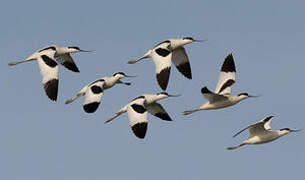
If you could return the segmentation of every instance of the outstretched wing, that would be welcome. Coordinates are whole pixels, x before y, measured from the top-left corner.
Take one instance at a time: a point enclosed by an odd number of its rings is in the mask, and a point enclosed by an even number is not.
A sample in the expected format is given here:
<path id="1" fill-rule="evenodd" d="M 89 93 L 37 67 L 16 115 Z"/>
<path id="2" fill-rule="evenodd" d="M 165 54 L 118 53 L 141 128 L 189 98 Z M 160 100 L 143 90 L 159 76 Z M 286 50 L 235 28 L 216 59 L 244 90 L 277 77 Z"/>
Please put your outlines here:
<path id="1" fill-rule="evenodd" d="M 172 120 L 166 111 L 162 106 L 162 105 L 158 103 L 154 103 L 148 106 L 146 106 L 147 109 L 149 113 L 163 120 L 169 121 L 173 121 Z"/>
<path id="2" fill-rule="evenodd" d="M 244 131 L 248 129 L 249 129 L 249 131 L 250 135 L 248 136 L 253 137 L 255 135 L 261 134 L 269 131 L 270 129 L 271 131 L 270 122 L 271 124 L 271 119 L 275 116 L 269 116 L 264 119 L 258 122 L 243 129 L 236 133 L 233 137 L 235 137 Z"/>
<path id="3" fill-rule="evenodd" d="M 158 83 L 163 90 L 166 90 L 168 84 L 169 76 L 170 76 L 171 62 L 172 54 L 168 47 L 169 46 L 169 42 L 165 41 L 157 46 L 152 50 L 152 58 L 155 64 L 155 68 L 156 76 Z"/>
<path id="4" fill-rule="evenodd" d="M 131 102 L 127 108 L 127 111 L 130 124 L 132 130 L 137 137 L 142 139 L 144 138 L 146 134 L 148 121 L 147 118 L 147 110 L 144 105 L 145 98 L 138 98 Z"/>
<path id="5" fill-rule="evenodd" d="M 191 67 L 190 64 L 189 59 L 187 55 L 184 47 L 182 47 L 175 49 L 172 53 L 172 61 L 180 73 L 183 74 L 186 78 L 191 79 L 192 79 Z"/>
<path id="6" fill-rule="evenodd" d="M 97 81 L 89 85 L 86 91 L 85 96 L 85 100 L 83 106 L 83 108 L 87 113 L 91 113 L 95 112 L 99 105 L 101 101 L 101 99 L 103 95 L 103 87 L 104 81 Z"/>
<path id="7" fill-rule="evenodd" d="M 56 58 L 57 62 L 58 62 L 64 66 L 68 69 L 74 72 L 79 72 L 79 70 L 72 58 L 70 54 L 68 53 L 64 54 L 63 54 L 57 57 Z"/>
<path id="8" fill-rule="evenodd" d="M 55 60 L 54 58 L 55 52 L 56 51 L 52 49 L 48 49 L 41 52 L 41 54 L 37 59 L 38 64 L 39 66 L 40 72 L 42 76 L 42 82 L 44 86 L 44 89 L 47 95 L 51 100 L 55 101 L 57 100 L 58 90 L 58 65 Z"/>
<path id="9" fill-rule="evenodd" d="M 230 94 L 231 92 L 232 87 L 235 82 L 236 78 L 236 70 L 234 60 L 232 54 L 229 54 L 225 59 L 222 66 L 219 76 L 218 84 L 217 85 L 215 91 L 215 93 L 220 94 Z"/>
<path id="10" fill-rule="evenodd" d="M 227 97 L 226 96 L 214 93 L 207 88 L 208 87 L 203 87 L 201 90 L 201 92 L 206 99 L 211 103 L 218 101 L 222 101 L 227 99 Z"/>

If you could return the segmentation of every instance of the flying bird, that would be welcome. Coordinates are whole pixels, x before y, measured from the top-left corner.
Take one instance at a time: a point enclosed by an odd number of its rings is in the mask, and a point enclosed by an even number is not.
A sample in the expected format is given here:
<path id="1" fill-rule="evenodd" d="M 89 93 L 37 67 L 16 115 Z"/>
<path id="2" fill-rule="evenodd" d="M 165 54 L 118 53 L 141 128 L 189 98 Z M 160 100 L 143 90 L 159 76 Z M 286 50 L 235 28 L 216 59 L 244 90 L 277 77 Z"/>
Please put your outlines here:
<path id="1" fill-rule="evenodd" d="M 169 39 L 162 42 L 158 44 L 153 48 L 149 50 L 145 55 L 135 60 L 128 61 L 129 64 L 133 64 L 143 59 L 150 58 L 154 61 L 155 67 L 156 76 L 159 86 L 164 90 L 166 90 L 168 83 L 170 74 L 171 64 L 173 62 L 179 72 L 187 78 L 192 79 L 191 67 L 190 64 L 189 59 L 183 46 L 190 43 L 195 42 L 201 42 L 205 40 L 196 40 L 191 37 L 185 37 L 181 39 Z"/>
<path id="2" fill-rule="evenodd" d="M 131 83 L 127 82 L 122 82 L 121 79 L 127 77 L 136 77 L 134 76 L 129 76 L 122 72 L 118 72 L 109 77 L 105 77 L 98 79 L 91 83 L 85 86 L 79 91 L 75 97 L 68 99 L 64 104 L 68 104 L 74 101 L 78 98 L 82 96 L 86 96 L 84 101 L 83 106 L 84 111 L 88 113 L 92 113 L 96 111 L 101 101 L 102 95 L 103 97 L 104 90 L 108 89 L 112 87 L 116 84 L 120 84 L 131 85 Z"/>
<path id="3" fill-rule="evenodd" d="M 262 120 L 255 124 L 249 126 L 243 129 L 234 135 L 233 137 L 235 137 L 244 131 L 248 129 L 249 131 L 249 135 L 248 139 L 244 141 L 240 144 L 238 146 L 228 147 L 227 149 L 229 150 L 233 150 L 242 146 L 249 144 L 262 144 L 270 142 L 275 140 L 291 132 L 296 132 L 301 130 L 292 130 L 288 128 L 284 128 L 279 130 L 271 130 L 271 125 L 270 127 L 271 121 L 274 116 L 271 115 Z"/>
<path id="4" fill-rule="evenodd" d="M 243 100 L 248 98 L 249 97 L 259 97 L 250 95 L 247 93 L 241 93 L 236 96 L 237 95 L 231 95 L 231 91 L 232 87 L 235 82 L 236 78 L 236 70 L 234 61 L 233 56 L 232 54 L 229 54 L 225 59 L 221 68 L 221 71 L 219 77 L 218 83 L 216 87 L 215 92 L 210 91 L 207 87 L 202 87 L 201 92 L 206 99 L 209 101 L 197 109 L 192 110 L 184 111 L 184 115 L 187 115 L 197 111 L 204 110 L 217 109 L 226 107 L 234 105 Z"/>
<path id="5" fill-rule="evenodd" d="M 61 63 L 64 66 L 68 69 L 75 72 L 79 72 L 79 71 L 72 58 L 69 53 L 80 52 L 91 52 L 89 51 L 81 50 L 80 48 L 76 47 L 66 47 L 54 45 L 47 47 L 39 50 L 35 52 L 27 58 L 21 61 L 13 62 L 11 62 L 7 65 L 12 66 L 22 63 L 37 60 L 42 77 L 42 82 L 44 86 L 44 89 L 47 95 L 51 100 L 55 101 L 57 100 L 58 90 L 58 66 L 57 62 Z"/>
<path id="6" fill-rule="evenodd" d="M 149 113 L 163 120 L 169 121 L 173 121 L 172 120 L 166 111 L 162 106 L 161 104 L 157 103 L 157 101 L 168 97 L 175 97 L 179 95 L 170 95 L 165 92 L 161 92 L 163 93 L 153 94 L 144 94 L 134 99 L 129 103 L 117 112 L 115 116 L 104 122 L 107 123 L 113 120 L 123 113 L 127 112 L 129 120 L 130 125 L 132 130 L 137 137 L 142 139 L 144 138 L 146 134 L 148 121 L 147 118 L 148 113 Z"/>

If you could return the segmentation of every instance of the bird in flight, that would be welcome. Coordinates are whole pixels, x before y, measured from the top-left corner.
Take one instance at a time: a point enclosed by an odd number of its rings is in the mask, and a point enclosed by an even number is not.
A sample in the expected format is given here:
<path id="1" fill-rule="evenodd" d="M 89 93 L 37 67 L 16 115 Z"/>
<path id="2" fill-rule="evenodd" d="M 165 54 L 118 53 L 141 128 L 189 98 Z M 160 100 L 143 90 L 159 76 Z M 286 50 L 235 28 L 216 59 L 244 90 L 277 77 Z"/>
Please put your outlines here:
<path id="1" fill-rule="evenodd" d="M 158 44 L 153 48 L 149 50 L 145 55 L 135 60 L 128 61 L 129 64 L 133 64 L 141 60 L 148 58 L 152 58 L 155 65 L 156 78 L 160 87 L 164 90 L 166 90 L 168 84 L 172 61 L 180 73 L 189 79 L 193 79 L 192 78 L 191 68 L 188 56 L 185 50 L 184 45 L 189 44 L 193 42 L 202 42 L 206 40 L 196 40 L 191 37 L 185 37 L 178 39 L 169 39 L 162 42 Z"/>
<path id="2" fill-rule="evenodd" d="M 234 105 L 243 100 L 248 98 L 249 97 L 259 97 L 250 95 L 247 93 L 241 93 L 236 96 L 237 95 L 231 95 L 231 91 L 232 87 L 235 82 L 236 78 L 236 70 L 233 55 L 229 54 L 225 59 L 221 68 L 221 69 L 218 82 L 216 87 L 215 92 L 210 91 L 207 87 L 202 87 L 201 92 L 206 99 L 209 101 L 197 109 L 184 111 L 184 115 L 188 115 L 194 112 L 202 110 L 218 109 Z"/>
<path id="3" fill-rule="evenodd" d="M 21 61 L 13 62 L 11 62 L 7 65 L 12 66 L 22 63 L 37 60 L 38 64 L 42 77 L 42 82 L 44 86 L 44 89 L 47 95 L 51 100 L 55 101 L 57 100 L 58 90 L 58 66 L 57 62 L 61 63 L 64 66 L 68 69 L 75 72 L 79 72 L 79 71 L 72 58 L 69 53 L 82 52 L 92 52 L 90 51 L 81 50 L 81 49 L 77 47 L 66 47 L 62 46 L 52 45 L 39 50 L 35 52 L 27 58 Z"/>
<path id="4" fill-rule="evenodd" d="M 129 103 L 118 111 L 115 116 L 104 122 L 107 123 L 113 120 L 123 113 L 127 112 L 129 120 L 130 125 L 132 130 L 137 137 L 142 139 L 144 138 L 146 134 L 148 121 L 147 118 L 148 113 L 149 113 L 163 120 L 168 121 L 172 121 L 172 120 L 166 111 L 161 104 L 157 103 L 157 101 L 168 97 L 175 97 L 179 95 L 170 95 L 165 92 L 161 92 L 163 93 L 153 94 L 144 94 L 134 99 Z"/>
<path id="5" fill-rule="evenodd" d="M 84 101 L 83 106 L 84 111 L 88 113 L 92 113 L 96 111 L 101 101 L 101 99 L 104 93 L 104 90 L 108 89 L 112 87 L 116 84 L 120 84 L 131 85 L 131 83 L 121 81 L 122 78 L 129 77 L 136 77 L 134 76 L 129 76 L 122 72 L 118 72 L 109 77 L 105 77 L 98 79 L 91 83 L 85 86 L 79 91 L 75 97 L 68 99 L 64 104 L 68 104 L 74 101 L 78 98 L 82 96 L 86 96 Z"/>
<path id="6" fill-rule="evenodd" d="M 249 144 L 262 144 L 270 142 L 275 140 L 283 136 L 292 132 L 296 132 L 301 130 L 292 130 L 288 128 L 284 128 L 279 130 L 272 130 L 270 125 L 271 123 L 271 121 L 274 116 L 271 115 L 262 120 L 243 129 L 234 135 L 233 137 L 235 137 L 244 131 L 248 129 L 249 131 L 249 135 L 248 139 L 247 139 L 237 146 L 228 147 L 227 149 L 229 150 L 233 150 L 242 146 Z"/>

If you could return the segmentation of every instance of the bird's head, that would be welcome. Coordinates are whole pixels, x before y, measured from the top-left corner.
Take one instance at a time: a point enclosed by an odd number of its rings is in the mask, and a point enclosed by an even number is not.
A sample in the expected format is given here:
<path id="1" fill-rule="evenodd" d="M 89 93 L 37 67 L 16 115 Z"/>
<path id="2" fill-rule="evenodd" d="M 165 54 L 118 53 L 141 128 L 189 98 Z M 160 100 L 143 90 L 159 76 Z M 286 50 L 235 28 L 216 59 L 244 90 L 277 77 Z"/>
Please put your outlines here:
<path id="1" fill-rule="evenodd" d="M 246 99 L 250 97 L 252 98 L 255 97 L 260 97 L 258 96 L 249 95 L 248 93 L 241 93 L 237 95 L 240 100 L 242 100 Z"/>
<path id="2" fill-rule="evenodd" d="M 74 46 L 69 46 L 68 48 L 67 46 L 69 53 L 82 52 L 91 52 L 93 51 L 83 50 L 78 47 Z"/>
<path id="3" fill-rule="evenodd" d="M 207 40 L 197 40 L 191 37 L 185 37 L 181 39 L 184 41 L 184 44 L 188 44 L 194 42 L 203 42 Z"/>
<path id="4" fill-rule="evenodd" d="M 166 92 L 160 92 L 162 93 L 157 93 L 156 95 L 158 100 L 163 99 L 170 97 L 177 97 L 181 95 L 171 95 Z"/>
<path id="5" fill-rule="evenodd" d="M 132 77 L 130 78 L 135 77 L 137 76 L 134 76 L 126 75 L 126 74 L 122 72 L 118 72 L 114 74 L 113 73 L 113 77 L 116 77 L 120 79 L 123 78 L 128 77 Z"/>
<path id="6" fill-rule="evenodd" d="M 296 132 L 301 131 L 301 129 L 295 130 L 294 130 L 287 128 L 283 128 L 279 130 L 280 137 L 281 136 L 288 134 L 292 132 Z"/>

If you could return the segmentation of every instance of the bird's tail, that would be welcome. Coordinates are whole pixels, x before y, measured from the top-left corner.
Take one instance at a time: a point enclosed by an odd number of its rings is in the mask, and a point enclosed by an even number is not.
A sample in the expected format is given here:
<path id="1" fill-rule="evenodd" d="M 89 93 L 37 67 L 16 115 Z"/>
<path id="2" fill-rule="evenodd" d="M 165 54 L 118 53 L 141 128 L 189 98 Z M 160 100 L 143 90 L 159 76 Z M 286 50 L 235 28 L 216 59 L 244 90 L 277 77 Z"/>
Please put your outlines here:
<path id="1" fill-rule="evenodd" d="M 237 146 L 232 146 L 227 148 L 227 150 L 233 150 L 238 148 L 246 144 L 244 143 L 241 144 Z"/>

